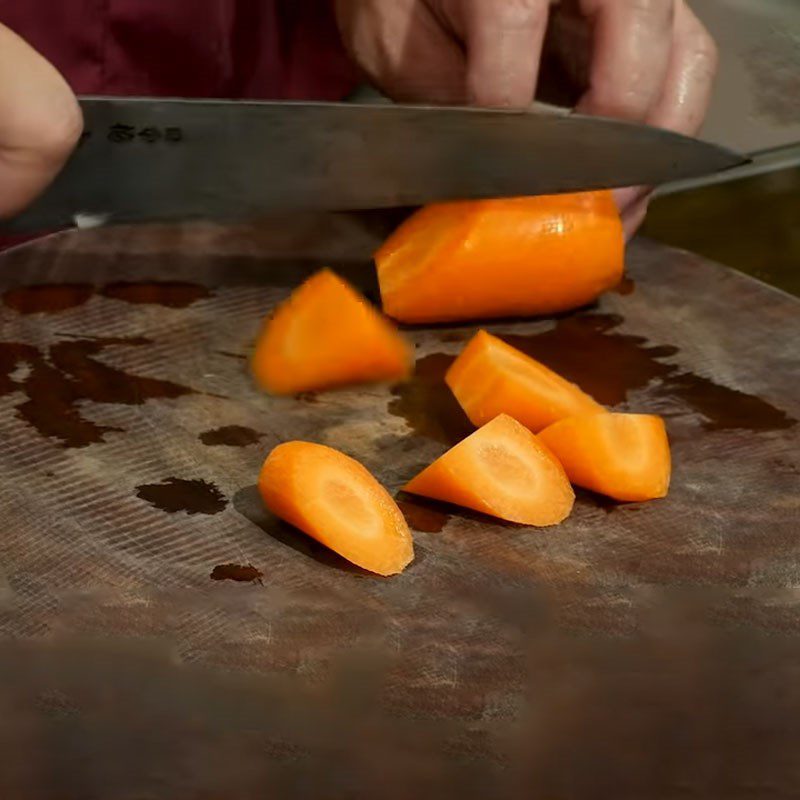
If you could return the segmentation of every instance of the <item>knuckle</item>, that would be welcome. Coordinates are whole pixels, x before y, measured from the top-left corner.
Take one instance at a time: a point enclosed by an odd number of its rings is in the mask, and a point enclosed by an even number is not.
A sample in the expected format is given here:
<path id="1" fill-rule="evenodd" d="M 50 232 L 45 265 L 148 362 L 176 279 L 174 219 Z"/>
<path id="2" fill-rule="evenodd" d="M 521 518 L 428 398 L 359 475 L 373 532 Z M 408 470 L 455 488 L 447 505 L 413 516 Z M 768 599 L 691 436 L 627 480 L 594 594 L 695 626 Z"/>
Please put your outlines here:
<path id="1" fill-rule="evenodd" d="M 630 12 L 634 15 L 648 20 L 666 24 L 671 24 L 674 17 L 675 9 L 675 0 L 628 0 Z"/>
<path id="2" fill-rule="evenodd" d="M 716 74 L 719 63 L 719 49 L 717 44 L 711 35 L 702 27 L 694 36 L 691 46 L 691 50 L 695 58 L 704 65 L 709 73 Z"/>
<path id="3" fill-rule="evenodd" d="M 64 94 L 47 109 L 46 118 L 43 112 L 41 123 L 36 126 L 36 131 L 31 143 L 42 159 L 49 161 L 59 161 L 64 159 L 76 146 L 83 130 L 83 120 L 82 113 L 76 99 L 70 94 Z"/>
<path id="4" fill-rule="evenodd" d="M 526 28 L 542 26 L 546 24 L 548 12 L 548 2 L 544 0 L 502 0 L 496 3 L 494 11 L 503 27 L 512 28 Z"/>

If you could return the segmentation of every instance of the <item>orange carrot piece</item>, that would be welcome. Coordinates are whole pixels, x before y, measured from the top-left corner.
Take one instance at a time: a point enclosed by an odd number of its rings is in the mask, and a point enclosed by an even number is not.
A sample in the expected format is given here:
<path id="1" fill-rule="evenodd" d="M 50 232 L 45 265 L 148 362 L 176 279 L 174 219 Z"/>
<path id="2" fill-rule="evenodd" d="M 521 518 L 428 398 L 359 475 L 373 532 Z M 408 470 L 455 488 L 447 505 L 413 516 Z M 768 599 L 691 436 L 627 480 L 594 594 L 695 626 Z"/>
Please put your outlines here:
<path id="1" fill-rule="evenodd" d="M 562 420 L 542 431 L 539 438 L 562 463 L 571 481 L 575 484 L 621 501 L 641 502 L 666 496 L 670 484 L 671 462 L 669 444 L 663 420 L 656 416 L 636 414 L 607 413 L 598 415 L 586 415 Z"/>
<path id="2" fill-rule="evenodd" d="M 558 524 L 570 514 L 574 500 L 574 494 L 562 466 L 528 429 L 509 416 L 501 415 L 452 448 L 405 486 L 405 491 L 458 505 L 516 523 L 543 527 Z"/>
<path id="3" fill-rule="evenodd" d="M 375 255 L 384 309 L 388 315 L 406 323 L 425 323 L 554 313 L 581 307 L 619 283 L 623 276 L 624 236 L 618 210 L 610 191 L 587 193 L 436 204 L 420 210 L 396 230 Z"/>
<path id="4" fill-rule="evenodd" d="M 467 345 L 446 374 L 446 382 L 469 418 L 477 426 L 484 425 L 500 414 L 508 414 L 535 433 L 562 418 L 585 413 L 603 413 L 604 409 L 577 386 L 563 378 L 539 362 L 485 331 L 479 331 Z"/>
<path id="5" fill-rule="evenodd" d="M 396 503 L 369 471 L 358 462 L 335 449 L 307 442 L 294 441 L 278 445 L 266 459 L 259 477 L 259 490 L 266 505 L 272 512 L 356 565 L 375 573 L 386 576 L 401 572 L 413 559 L 413 541 L 407 524 Z"/>
<path id="6" fill-rule="evenodd" d="M 401 380 L 409 375 L 412 363 L 411 350 L 393 325 L 348 284 L 327 268 L 310 278 L 291 295 L 265 323 L 256 343 L 251 365 L 255 379 L 262 388 L 275 394 L 291 394 L 359 383 Z"/>

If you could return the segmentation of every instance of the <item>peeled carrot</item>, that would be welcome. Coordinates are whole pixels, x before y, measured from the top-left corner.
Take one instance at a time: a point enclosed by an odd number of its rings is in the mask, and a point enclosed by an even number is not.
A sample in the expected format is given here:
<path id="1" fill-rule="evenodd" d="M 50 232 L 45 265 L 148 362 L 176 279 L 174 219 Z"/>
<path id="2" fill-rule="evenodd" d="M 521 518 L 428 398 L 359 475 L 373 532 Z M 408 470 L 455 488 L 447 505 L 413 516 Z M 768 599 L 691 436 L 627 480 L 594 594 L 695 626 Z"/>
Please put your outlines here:
<path id="1" fill-rule="evenodd" d="M 609 191 L 587 193 L 436 204 L 420 210 L 399 227 L 375 254 L 384 309 L 387 314 L 403 322 L 423 323 L 547 314 L 573 309 L 588 304 L 623 278 L 624 235 L 617 207 Z"/>
<path id="2" fill-rule="evenodd" d="M 348 284 L 326 268 L 310 278 L 291 295 L 265 323 L 256 344 L 251 366 L 256 380 L 264 389 L 275 394 L 291 394 L 359 383 L 400 380 L 408 376 L 412 363 L 411 351 L 397 330 Z"/>
<path id="3" fill-rule="evenodd" d="M 585 413 L 602 413 L 604 409 L 577 386 L 563 378 L 539 362 L 485 331 L 479 331 L 467 345 L 446 374 L 446 381 L 470 420 L 477 426 L 483 425 L 501 414 L 507 414 L 536 433 L 559 419 Z"/>
<path id="4" fill-rule="evenodd" d="M 571 481 L 575 484 L 621 501 L 645 501 L 666 496 L 670 484 L 671 462 L 669 445 L 663 420 L 657 416 L 615 413 L 578 416 L 562 420 L 542 431 L 539 438 L 562 463 Z"/>
<path id="5" fill-rule="evenodd" d="M 500 415 L 447 452 L 404 487 L 405 491 L 458 505 L 516 523 L 537 526 L 550 526 L 562 521 L 570 514 L 574 500 L 574 494 L 562 466 L 528 429 L 509 416 Z"/>
<path id="6" fill-rule="evenodd" d="M 359 462 L 332 448 L 306 442 L 294 441 L 279 445 L 270 454 L 263 465 L 259 479 L 259 490 L 266 505 L 272 512 L 353 563 L 369 571 L 386 576 L 401 572 L 413 559 L 413 540 L 403 515 L 389 494 Z"/>

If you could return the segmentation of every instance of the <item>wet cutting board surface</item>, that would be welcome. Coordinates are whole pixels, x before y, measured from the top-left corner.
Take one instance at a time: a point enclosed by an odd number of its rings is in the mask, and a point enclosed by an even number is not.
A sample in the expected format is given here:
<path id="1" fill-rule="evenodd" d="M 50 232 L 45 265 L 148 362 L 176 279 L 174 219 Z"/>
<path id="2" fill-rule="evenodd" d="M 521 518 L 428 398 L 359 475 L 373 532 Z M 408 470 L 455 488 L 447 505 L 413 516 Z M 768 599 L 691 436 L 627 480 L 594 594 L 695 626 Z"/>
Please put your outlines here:
<path id="1" fill-rule="evenodd" d="M 475 327 L 409 331 L 417 347 L 417 375 L 409 384 L 276 399 L 253 389 L 245 362 L 260 321 L 302 278 L 326 263 L 374 294 L 374 278 L 365 257 L 382 233 L 376 220 L 336 216 L 248 228 L 179 227 L 106 230 L 62 235 L 0 257 L 0 512 L 0 590 L 2 751 L 0 796 L 14 797 L 332 797 L 513 796 L 525 780 L 558 797 L 706 796 L 724 784 L 726 797 L 750 797 L 753 785 L 787 797 L 800 785 L 795 759 L 800 692 L 796 679 L 800 548 L 800 302 L 715 264 L 642 241 L 631 248 L 628 280 L 594 307 L 556 320 L 493 324 L 488 329 L 570 377 L 606 405 L 665 416 L 673 445 L 674 483 L 668 499 L 644 505 L 616 505 L 580 492 L 572 518 L 556 529 L 529 529 L 400 496 L 415 537 L 417 558 L 405 574 L 386 581 L 352 567 L 266 513 L 253 486 L 265 454 L 278 442 L 298 437 L 337 447 L 362 461 L 392 491 L 471 429 L 442 382 L 444 372 Z"/>

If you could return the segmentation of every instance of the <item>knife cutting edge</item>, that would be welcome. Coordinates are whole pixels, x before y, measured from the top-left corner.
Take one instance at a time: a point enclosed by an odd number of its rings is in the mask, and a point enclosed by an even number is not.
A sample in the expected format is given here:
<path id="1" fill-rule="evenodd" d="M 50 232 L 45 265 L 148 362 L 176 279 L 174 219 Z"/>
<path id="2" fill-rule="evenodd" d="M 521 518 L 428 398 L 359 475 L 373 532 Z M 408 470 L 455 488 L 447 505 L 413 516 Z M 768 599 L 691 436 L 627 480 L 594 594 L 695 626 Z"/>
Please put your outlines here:
<path id="1" fill-rule="evenodd" d="M 420 205 L 437 201 L 556 193 L 638 185 L 657 185 L 723 171 L 747 163 L 747 158 L 721 147 L 656 128 L 601 118 L 516 111 L 422 106 L 255 102 L 82 97 L 85 129 L 80 145 L 51 187 L 27 210 L 0 227 L 13 232 L 52 230 L 76 225 L 202 219 L 237 220 L 285 210 L 352 210 Z"/>

